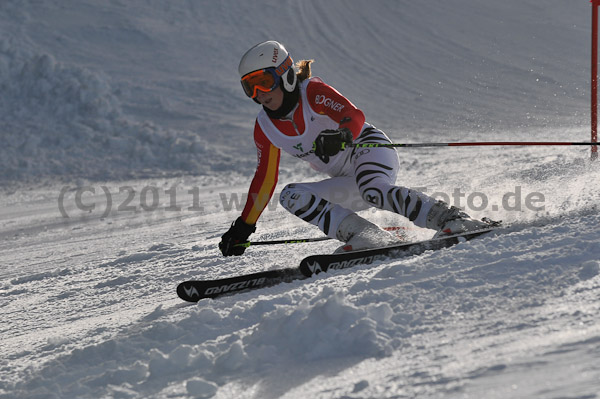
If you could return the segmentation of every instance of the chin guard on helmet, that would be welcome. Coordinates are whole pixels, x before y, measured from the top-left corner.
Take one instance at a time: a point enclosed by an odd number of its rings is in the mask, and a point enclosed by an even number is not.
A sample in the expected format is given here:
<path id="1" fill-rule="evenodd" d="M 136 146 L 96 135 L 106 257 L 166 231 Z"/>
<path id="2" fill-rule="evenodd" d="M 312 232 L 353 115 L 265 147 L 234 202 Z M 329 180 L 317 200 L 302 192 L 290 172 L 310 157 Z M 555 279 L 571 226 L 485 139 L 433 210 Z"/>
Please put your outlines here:
<path id="1" fill-rule="evenodd" d="M 286 91 L 289 93 L 293 92 L 296 86 L 297 82 L 297 71 L 296 67 L 293 63 L 293 60 L 291 66 L 281 77 L 283 84 L 284 91 Z M 291 61 L 291 56 L 290 59 Z"/>

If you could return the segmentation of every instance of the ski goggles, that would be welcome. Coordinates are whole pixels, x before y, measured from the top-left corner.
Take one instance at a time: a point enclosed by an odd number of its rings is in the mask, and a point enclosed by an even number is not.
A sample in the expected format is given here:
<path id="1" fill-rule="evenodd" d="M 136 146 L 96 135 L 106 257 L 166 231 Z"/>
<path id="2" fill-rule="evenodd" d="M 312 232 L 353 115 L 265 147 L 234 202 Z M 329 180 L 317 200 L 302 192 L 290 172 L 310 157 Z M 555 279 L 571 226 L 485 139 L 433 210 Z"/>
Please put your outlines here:
<path id="1" fill-rule="evenodd" d="M 281 82 L 281 76 L 291 67 L 293 62 L 289 55 L 280 66 L 266 68 L 251 72 L 245 75 L 241 79 L 241 84 L 247 96 L 254 99 L 257 97 L 259 90 L 263 92 L 269 92 L 277 88 Z"/>

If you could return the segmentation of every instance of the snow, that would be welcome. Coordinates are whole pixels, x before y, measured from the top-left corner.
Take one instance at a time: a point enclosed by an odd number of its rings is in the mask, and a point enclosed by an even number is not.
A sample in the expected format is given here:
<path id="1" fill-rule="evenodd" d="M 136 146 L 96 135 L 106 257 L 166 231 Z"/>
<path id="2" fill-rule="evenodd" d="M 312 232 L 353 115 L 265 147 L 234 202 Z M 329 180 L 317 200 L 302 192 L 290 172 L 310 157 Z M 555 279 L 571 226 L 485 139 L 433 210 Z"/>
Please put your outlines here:
<path id="1" fill-rule="evenodd" d="M 320 275 L 315 278 L 193 304 L 182 303 L 174 294 L 177 283 L 188 278 L 210 279 L 295 265 L 307 254 L 332 251 L 339 243 L 332 242 L 249 248 L 243 257 L 222 258 L 215 245 L 239 212 L 257 161 L 251 135 L 257 106 L 243 95 L 237 76 L 238 59 L 252 44 L 272 38 L 284 42 L 295 59 L 314 58 L 313 72 L 345 94 L 397 142 L 486 141 L 589 141 L 589 65 L 590 7 L 588 2 L 513 0 L 485 4 L 471 0 L 420 3 L 372 1 L 239 2 L 4 0 L 0 5 L 0 222 L 0 398 L 600 398 L 600 302 L 600 217 L 598 213 L 600 170 L 585 147 L 488 147 L 400 149 L 400 183 L 443 197 L 475 216 L 504 220 L 507 229 L 445 250 Z M 318 236 L 322 233 L 282 210 L 275 198 L 259 222 L 256 239 Z M 289 182 L 320 179 L 308 166 L 283 156 L 279 189 Z M 429 238 L 433 232 L 413 227 L 396 215 L 366 210 L 364 216 L 384 226 L 403 226 L 412 239 Z"/>

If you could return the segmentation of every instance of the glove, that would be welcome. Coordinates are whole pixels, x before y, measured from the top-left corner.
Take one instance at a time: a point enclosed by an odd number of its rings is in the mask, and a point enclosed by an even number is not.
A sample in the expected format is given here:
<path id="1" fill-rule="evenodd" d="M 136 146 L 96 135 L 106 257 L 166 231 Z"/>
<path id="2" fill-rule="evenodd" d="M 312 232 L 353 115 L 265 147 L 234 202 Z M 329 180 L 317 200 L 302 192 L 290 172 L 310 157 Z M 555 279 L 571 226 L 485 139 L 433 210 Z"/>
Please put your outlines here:
<path id="1" fill-rule="evenodd" d="M 346 127 L 334 130 L 328 129 L 321 132 L 317 137 L 315 143 L 315 154 L 325 163 L 329 163 L 329 157 L 336 155 L 340 151 L 342 150 L 342 143 L 351 144 L 353 140 L 352 132 Z"/>
<path id="2" fill-rule="evenodd" d="M 238 256 L 243 254 L 246 248 L 246 246 L 235 244 L 242 244 L 247 242 L 248 238 L 256 229 L 256 225 L 249 225 L 244 222 L 240 216 L 231 226 L 229 230 L 223 235 L 219 244 L 219 248 L 224 256 L 229 256 L 233 255 Z"/>

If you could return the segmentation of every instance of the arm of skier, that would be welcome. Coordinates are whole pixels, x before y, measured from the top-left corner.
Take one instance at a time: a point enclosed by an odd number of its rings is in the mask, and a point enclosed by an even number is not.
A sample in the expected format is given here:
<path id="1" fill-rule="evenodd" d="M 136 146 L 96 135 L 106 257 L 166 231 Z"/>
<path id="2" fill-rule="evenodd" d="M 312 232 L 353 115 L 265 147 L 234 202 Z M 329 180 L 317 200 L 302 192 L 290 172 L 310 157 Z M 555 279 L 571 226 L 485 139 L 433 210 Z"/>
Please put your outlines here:
<path id="1" fill-rule="evenodd" d="M 360 134 L 365 121 L 364 113 L 342 95 L 334 88 L 318 80 L 314 80 L 309 83 L 307 87 L 307 98 L 312 109 L 322 115 L 326 115 L 339 124 L 338 128 L 334 130 L 329 129 L 321 132 L 315 141 L 315 153 L 324 163 L 328 163 L 331 156 L 333 156 L 343 149 L 343 145 L 352 143 Z"/>
<path id="2" fill-rule="evenodd" d="M 257 149 L 258 162 L 254 177 L 250 186 L 246 203 L 241 216 L 235 221 L 227 232 L 222 237 L 219 247 L 224 256 L 237 255 L 243 254 L 245 250 L 245 246 L 236 245 L 246 242 L 248 238 L 256 229 L 255 225 L 259 217 L 266 207 L 272 196 L 277 183 L 279 167 L 280 150 L 271 143 L 266 137 L 256 122 L 254 136 Z"/>
<path id="3" fill-rule="evenodd" d="M 257 157 L 258 159 L 257 168 L 249 190 L 247 202 L 241 216 L 244 222 L 248 224 L 255 224 L 270 200 L 277 184 L 278 178 L 280 154 L 280 150 L 271 143 L 264 134 L 257 122 L 255 128 L 255 142 L 257 149 Z"/>
<path id="4" fill-rule="evenodd" d="M 306 93 L 311 108 L 317 113 L 328 116 L 339 124 L 340 129 L 345 128 L 349 129 L 352 134 L 353 139 L 356 139 L 361 133 L 365 120 L 364 113 L 345 97 L 334 88 L 318 80 L 309 82 Z"/>

